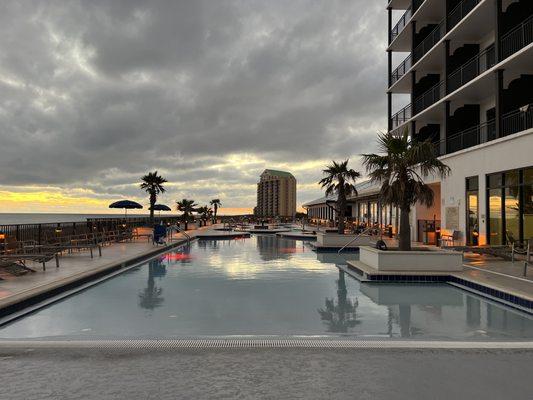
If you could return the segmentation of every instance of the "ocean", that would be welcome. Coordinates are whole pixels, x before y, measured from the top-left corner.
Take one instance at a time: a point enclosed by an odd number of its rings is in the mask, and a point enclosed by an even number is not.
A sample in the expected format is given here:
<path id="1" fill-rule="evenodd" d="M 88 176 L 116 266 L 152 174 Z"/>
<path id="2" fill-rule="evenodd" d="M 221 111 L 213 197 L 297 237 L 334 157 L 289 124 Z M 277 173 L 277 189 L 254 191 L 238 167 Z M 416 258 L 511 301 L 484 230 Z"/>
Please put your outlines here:
<path id="1" fill-rule="evenodd" d="M 15 224 L 47 223 L 64 222 L 84 222 L 88 218 L 120 218 L 124 217 L 124 213 L 112 214 L 80 214 L 46 213 L 0 213 L 0 225 Z M 149 214 L 132 214 L 128 213 L 128 217 L 145 217 Z M 161 215 L 168 216 L 172 214 L 166 214 L 166 213 Z"/>

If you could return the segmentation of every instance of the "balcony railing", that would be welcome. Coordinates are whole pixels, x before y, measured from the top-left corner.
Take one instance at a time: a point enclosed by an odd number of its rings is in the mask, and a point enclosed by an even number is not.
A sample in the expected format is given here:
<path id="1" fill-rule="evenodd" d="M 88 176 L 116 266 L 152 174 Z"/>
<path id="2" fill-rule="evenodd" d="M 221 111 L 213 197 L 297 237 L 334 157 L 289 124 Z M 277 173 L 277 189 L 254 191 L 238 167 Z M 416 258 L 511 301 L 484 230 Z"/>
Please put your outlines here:
<path id="1" fill-rule="evenodd" d="M 409 7 L 399 20 L 390 33 L 390 42 L 392 42 L 403 30 L 412 16 L 413 15 L 411 7 Z"/>
<path id="2" fill-rule="evenodd" d="M 445 20 L 442 20 L 428 36 L 414 49 L 413 54 L 413 62 L 415 63 L 419 60 L 441 40 L 444 36 L 446 32 L 446 27 Z"/>
<path id="3" fill-rule="evenodd" d="M 471 11 L 479 4 L 481 0 L 463 0 L 449 13 L 448 18 L 448 30 L 450 30 L 454 27 Z"/>
<path id="4" fill-rule="evenodd" d="M 434 104 L 441 99 L 446 95 L 446 87 L 444 81 L 441 81 L 435 85 L 420 96 L 415 99 L 414 106 L 414 116 Z"/>
<path id="5" fill-rule="evenodd" d="M 502 60 L 508 57 L 517 52 L 528 45 L 533 42 L 533 16 L 531 16 L 518 26 L 509 32 L 504 35 L 501 40 L 501 54 Z"/>
<path id="6" fill-rule="evenodd" d="M 467 129 L 451 136 L 445 140 L 435 143 L 436 153 L 440 156 L 453 153 L 465 149 L 487 142 L 497 139 L 495 119 L 487 122 Z M 533 103 L 503 115 L 502 120 L 502 129 L 501 136 L 504 137 L 530 129 L 533 129 Z"/>
<path id="7" fill-rule="evenodd" d="M 392 116 L 391 120 L 392 122 L 392 129 L 394 129 L 398 127 L 407 121 L 412 117 L 412 108 L 411 104 L 410 104 L 405 107 Z"/>
<path id="8" fill-rule="evenodd" d="M 449 75 L 448 80 L 449 93 L 451 93 L 475 78 L 495 65 L 495 51 L 494 46 L 490 46 L 490 47 L 481 52 L 460 67 Z"/>
<path id="9" fill-rule="evenodd" d="M 391 85 L 392 85 L 400 79 L 412 66 L 412 58 L 410 54 L 392 73 L 391 76 Z"/>
<path id="10" fill-rule="evenodd" d="M 529 104 L 517 110 L 508 113 L 503 116 L 502 121 L 502 136 L 506 136 L 533 128 L 533 104 Z"/>

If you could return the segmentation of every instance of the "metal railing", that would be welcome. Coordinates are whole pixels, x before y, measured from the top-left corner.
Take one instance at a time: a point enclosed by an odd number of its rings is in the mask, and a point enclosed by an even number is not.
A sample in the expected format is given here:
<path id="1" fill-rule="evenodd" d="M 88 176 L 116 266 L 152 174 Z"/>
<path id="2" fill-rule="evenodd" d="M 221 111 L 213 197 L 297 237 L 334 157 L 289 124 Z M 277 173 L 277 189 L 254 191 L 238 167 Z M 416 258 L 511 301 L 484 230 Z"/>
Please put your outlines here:
<path id="1" fill-rule="evenodd" d="M 391 31 L 390 34 L 390 42 L 392 42 L 403 30 L 412 16 L 413 15 L 411 7 L 409 7 L 399 20 Z"/>
<path id="2" fill-rule="evenodd" d="M 391 85 L 392 85 L 400 79 L 412 66 L 413 65 L 412 60 L 412 56 L 411 54 L 407 56 L 407 57 L 403 62 L 399 64 L 397 68 L 392 72 L 390 82 L 391 80 Z"/>
<path id="3" fill-rule="evenodd" d="M 506 136 L 533 128 L 533 104 L 529 104 L 524 106 L 519 109 L 505 114 L 502 119 L 502 136 Z"/>
<path id="4" fill-rule="evenodd" d="M 339 254 L 351 244 L 353 243 L 363 235 L 368 232 L 375 229 L 371 227 L 364 230 L 364 231 L 357 235 L 353 238 L 351 240 L 338 250 L 338 254 Z"/>
<path id="5" fill-rule="evenodd" d="M 495 49 L 493 45 L 492 45 L 475 56 L 450 74 L 448 78 L 448 83 L 449 93 L 451 93 L 491 68 L 496 64 Z"/>
<path id="6" fill-rule="evenodd" d="M 415 115 L 419 113 L 434 104 L 441 99 L 446 95 L 446 88 L 445 81 L 441 81 L 435 85 L 420 96 L 415 99 L 414 104 L 414 109 L 413 114 Z"/>
<path id="7" fill-rule="evenodd" d="M 415 48 L 412 54 L 413 60 L 413 64 L 418 61 L 442 39 L 446 33 L 446 27 L 445 20 L 442 20 L 434 29 L 431 33 L 427 35 L 425 39 Z"/>
<path id="8" fill-rule="evenodd" d="M 487 122 L 467 129 L 452 135 L 446 139 L 435 143 L 436 153 L 439 156 L 452 153 L 487 142 L 497 139 L 495 119 Z M 517 110 L 512 111 L 502 116 L 501 136 L 504 137 L 530 129 L 533 129 L 533 104 L 529 104 Z"/>
<path id="9" fill-rule="evenodd" d="M 0 225 L 0 232 L 6 237 L 13 238 L 17 241 L 33 241 L 40 245 L 48 240 L 60 236 L 67 236 L 108 231 L 122 230 L 126 228 L 134 228 L 146 226 L 150 223 L 149 217 L 129 217 L 127 218 L 89 218 L 85 221 L 73 222 L 49 223 L 8 224 Z M 177 221 L 179 217 L 154 217 L 154 224 L 162 222 L 165 224 Z"/>
<path id="10" fill-rule="evenodd" d="M 479 4 L 481 0 L 463 0 L 449 13 L 448 18 L 448 30 L 450 30 L 454 27 L 470 12 Z"/>
<path id="11" fill-rule="evenodd" d="M 392 116 L 391 120 L 392 124 L 392 129 L 394 129 L 398 127 L 407 121 L 412 117 L 412 108 L 411 104 L 410 104 L 405 107 Z"/>
<path id="12" fill-rule="evenodd" d="M 472 127 L 450 136 L 445 142 L 445 149 L 440 148 L 441 152 L 444 150 L 444 154 L 448 154 L 472 147 L 482 143 L 496 139 L 496 130 L 495 121 L 492 120 L 485 123 Z"/>
<path id="13" fill-rule="evenodd" d="M 533 42 L 533 15 L 526 19 L 526 20 L 516 27 L 504 35 L 501 40 L 501 56 L 502 60 L 508 57 L 517 52 L 528 45 Z"/>

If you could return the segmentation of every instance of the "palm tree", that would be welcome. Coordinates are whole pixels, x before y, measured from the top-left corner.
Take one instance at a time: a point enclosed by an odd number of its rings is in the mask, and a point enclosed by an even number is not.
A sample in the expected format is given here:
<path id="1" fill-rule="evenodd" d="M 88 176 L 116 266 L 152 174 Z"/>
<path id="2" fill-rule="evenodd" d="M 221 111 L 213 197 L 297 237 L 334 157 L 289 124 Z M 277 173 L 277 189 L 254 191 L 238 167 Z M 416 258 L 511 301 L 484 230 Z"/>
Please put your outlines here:
<path id="1" fill-rule="evenodd" d="M 348 169 L 348 164 L 349 160 L 338 163 L 332 160 L 332 164 L 326 167 L 323 172 L 326 176 L 318 183 L 324 188 L 326 188 L 326 197 L 337 193 L 337 204 L 336 210 L 338 214 L 338 234 L 344 234 L 345 224 L 345 217 L 347 205 L 347 196 L 354 195 L 358 195 L 354 184 L 357 178 L 361 177 L 360 173 L 352 169 Z"/>
<path id="2" fill-rule="evenodd" d="M 160 193 L 164 193 L 165 189 L 163 185 L 168 181 L 162 177 L 158 175 L 158 171 L 150 172 L 141 178 L 142 182 L 140 188 L 144 190 L 149 193 L 150 211 L 150 222 L 153 223 L 154 219 L 154 212 L 153 208 L 157 201 L 157 197 Z"/>
<path id="3" fill-rule="evenodd" d="M 188 222 L 190 218 L 192 215 L 192 213 L 196 211 L 197 204 L 195 204 L 194 200 L 182 199 L 181 201 L 177 201 L 177 210 L 182 212 L 182 220 L 184 221 L 185 225 L 185 230 L 187 230 L 188 226 Z"/>
<path id="4" fill-rule="evenodd" d="M 213 206 L 213 217 L 215 223 L 216 221 L 218 209 L 222 205 L 220 199 L 216 198 L 218 199 L 212 199 L 209 204 Z"/>
<path id="5" fill-rule="evenodd" d="M 206 205 L 207 206 L 200 207 L 196 210 L 200 216 L 201 220 L 203 221 L 204 225 L 207 225 L 207 221 L 209 218 L 212 212 L 212 209 L 210 208 Z"/>
<path id="6" fill-rule="evenodd" d="M 363 164 L 366 168 L 372 181 L 382 183 L 380 194 L 382 203 L 398 207 L 401 211 L 400 218 L 399 249 L 403 251 L 411 251 L 410 230 L 410 211 L 412 206 L 419 202 L 429 207 L 433 206 L 434 198 L 433 190 L 422 180 L 430 175 L 443 178 L 450 174 L 450 168 L 436 158 L 434 146 L 429 140 L 419 141 L 410 138 L 406 129 L 403 134 L 388 133 L 379 135 L 378 142 L 381 154 L 363 154 Z"/>
<path id="7" fill-rule="evenodd" d="M 153 260 L 149 262 L 148 269 L 148 281 L 147 286 L 139 295 L 139 303 L 140 307 L 150 310 L 160 306 L 163 303 L 164 299 L 162 296 L 163 289 L 155 285 L 155 276 L 158 275 L 160 276 L 165 274 L 166 272 L 161 264 L 159 260 Z M 162 269 L 162 271 L 157 271 Z"/>

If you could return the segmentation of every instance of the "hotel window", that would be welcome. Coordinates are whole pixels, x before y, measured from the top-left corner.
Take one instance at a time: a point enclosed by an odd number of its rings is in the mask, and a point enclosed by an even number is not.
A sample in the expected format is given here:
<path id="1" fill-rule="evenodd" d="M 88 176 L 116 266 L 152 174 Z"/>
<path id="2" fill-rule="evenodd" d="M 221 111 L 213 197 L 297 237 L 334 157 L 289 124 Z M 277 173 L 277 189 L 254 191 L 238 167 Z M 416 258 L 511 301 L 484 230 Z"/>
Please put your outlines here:
<path id="1" fill-rule="evenodd" d="M 479 210 L 478 206 L 479 192 L 479 180 L 477 176 L 474 177 L 466 178 L 466 185 L 467 229 L 467 244 L 476 246 L 478 245 L 479 229 Z"/>
<path id="2" fill-rule="evenodd" d="M 488 209 L 489 218 L 488 223 L 488 240 L 491 245 L 509 244 L 515 241 L 522 241 L 533 237 L 533 167 L 524 169 L 516 170 L 490 175 L 487 178 L 487 187 Z"/>

